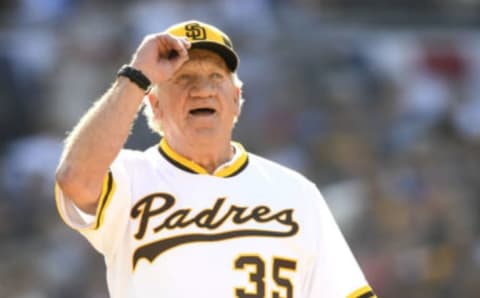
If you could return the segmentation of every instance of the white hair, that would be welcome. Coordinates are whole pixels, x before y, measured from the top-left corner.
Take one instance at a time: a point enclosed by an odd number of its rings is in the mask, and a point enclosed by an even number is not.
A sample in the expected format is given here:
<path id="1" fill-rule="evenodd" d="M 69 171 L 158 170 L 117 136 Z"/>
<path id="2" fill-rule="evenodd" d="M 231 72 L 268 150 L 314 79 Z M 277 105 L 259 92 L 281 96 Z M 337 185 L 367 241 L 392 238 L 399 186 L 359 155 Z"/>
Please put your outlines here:
<path id="1" fill-rule="evenodd" d="M 149 96 L 145 96 L 144 100 L 143 109 L 143 114 L 145 115 L 149 128 L 154 132 L 163 135 L 162 126 L 160 120 L 156 119 L 148 97 Z M 240 111 L 241 111 L 244 101 L 242 89 L 243 83 L 239 78 L 235 71 L 232 75 L 232 79 L 234 84 L 240 91 L 239 97 Z M 150 92 L 154 92 L 156 87 L 155 85 Z M 235 117 L 234 124 L 237 122 L 238 118 L 239 117 Z"/>

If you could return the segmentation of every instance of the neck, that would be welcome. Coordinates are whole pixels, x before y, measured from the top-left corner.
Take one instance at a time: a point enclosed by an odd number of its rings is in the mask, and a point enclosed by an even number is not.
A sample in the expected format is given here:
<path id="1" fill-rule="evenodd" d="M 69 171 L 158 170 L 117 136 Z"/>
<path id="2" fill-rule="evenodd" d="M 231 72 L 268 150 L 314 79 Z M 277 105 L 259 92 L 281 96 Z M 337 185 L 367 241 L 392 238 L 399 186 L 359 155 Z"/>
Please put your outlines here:
<path id="1" fill-rule="evenodd" d="M 210 174 L 212 174 L 219 166 L 228 161 L 233 157 L 234 153 L 230 140 L 218 141 L 214 141 L 210 140 L 206 142 L 194 142 L 177 138 L 169 138 L 165 136 L 166 141 L 172 150 L 184 157 L 203 167 Z"/>

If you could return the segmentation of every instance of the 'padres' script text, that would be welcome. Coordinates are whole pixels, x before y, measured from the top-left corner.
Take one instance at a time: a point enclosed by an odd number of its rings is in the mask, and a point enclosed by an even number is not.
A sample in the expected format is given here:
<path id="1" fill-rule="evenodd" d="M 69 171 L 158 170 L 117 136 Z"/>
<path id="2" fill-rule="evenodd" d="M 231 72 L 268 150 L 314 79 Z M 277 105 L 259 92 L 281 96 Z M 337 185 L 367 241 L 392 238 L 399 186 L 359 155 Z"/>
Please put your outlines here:
<path id="1" fill-rule="evenodd" d="M 220 228 L 224 223 L 229 222 L 236 224 L 240 228 L 228 231 L 201 233 L 182 234 L 168 238 L 161 239 L 155 242 L 149 243 L 136 249 L 133 256 L 133 268 L 141 258 L 145 258 L 151 262 L 159 255 L 169 249 L 182 244 L 194 242 L 209 242 L 241 237 L 287 237 L 295 235 L 299 228 L 293 217 L 293 209 L 285 209 L 273 213 L 268 206 L 258 206 L 251 208 L 232 205 L 224 208 L 225 198 L 218 198 L 212 207 L 193 213 L 191 209 L 180 209 L 172 210 L 175 204 L 175 198 L 169 193 L 153 193 L 136 202 L 131 211 L 131 216 L 139 221 L 138 229 L 134 237 L 139 240 L 143 238 L 148 228 L 150 220 L 162 214 L 167 214 L 159 225 L 152 228 L 153 233 L 158 233 L 164 230 L 182 229 L 193 225 L 206 230 L 215 230 Z M 245 228 L 241 227 L 249 222 L 266 223 L 274 221 L 281 225 L 280 230 Z M 155 202 L 158 207 L 153 208 Z"/>

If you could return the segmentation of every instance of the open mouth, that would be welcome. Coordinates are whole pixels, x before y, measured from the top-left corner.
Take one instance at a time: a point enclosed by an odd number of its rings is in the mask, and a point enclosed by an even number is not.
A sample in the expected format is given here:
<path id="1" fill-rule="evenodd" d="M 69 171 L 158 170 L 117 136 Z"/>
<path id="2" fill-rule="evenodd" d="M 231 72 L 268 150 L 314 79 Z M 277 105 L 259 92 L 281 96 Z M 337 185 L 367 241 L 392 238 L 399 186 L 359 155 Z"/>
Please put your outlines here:
<path id="1" fill-rule="evenodd" d="M 215 109 L 211 108 L 196 108 L 198 109 L 193 109 L 189 111 L 190 115 L 199 116 L 208 116 L 212 115 L 216 112 Z"/>

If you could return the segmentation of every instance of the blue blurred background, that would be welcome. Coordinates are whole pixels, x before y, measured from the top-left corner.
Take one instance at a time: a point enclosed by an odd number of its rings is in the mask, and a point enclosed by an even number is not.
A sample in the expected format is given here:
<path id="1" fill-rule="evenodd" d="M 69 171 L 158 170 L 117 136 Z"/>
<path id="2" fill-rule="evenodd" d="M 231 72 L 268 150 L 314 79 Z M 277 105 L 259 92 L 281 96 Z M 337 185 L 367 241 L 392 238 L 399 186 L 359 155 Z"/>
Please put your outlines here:
<path id="1" fill-rule="evenodd" d="M 103 260 L 81 236 L 67 228 L 56 213 L 53 195 L 54 172 L 65 136 L 82 115 L 113 81 L 118 68 L 128 61 L 144 34 L 160 31 L 175 22 L 194 18 L 217 25 L 229 34 L 241 58 L 239 74 L 244 83 L 245 106 L 234 136 L 249 150 L 296 169 L 318 184 L 370 282 L 380 297 L 478 297 L 480 292 L 480 199 L 480 31 L 480 0 L 365 0 L 260 0 L 160 1 L 2 0 L 0 4 L 0 298 L 107 298 Z M 143 149 L 159 141 L 148 129 L 141 115 L 127 144 L 128 148 Z"/>

